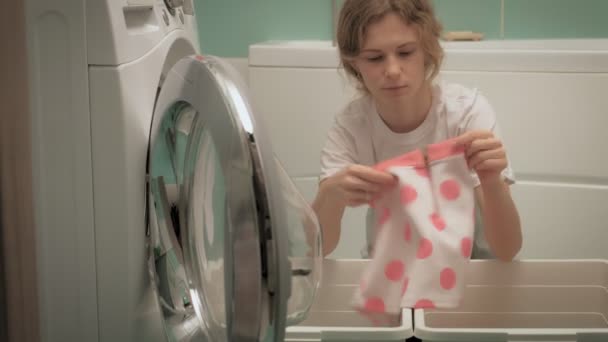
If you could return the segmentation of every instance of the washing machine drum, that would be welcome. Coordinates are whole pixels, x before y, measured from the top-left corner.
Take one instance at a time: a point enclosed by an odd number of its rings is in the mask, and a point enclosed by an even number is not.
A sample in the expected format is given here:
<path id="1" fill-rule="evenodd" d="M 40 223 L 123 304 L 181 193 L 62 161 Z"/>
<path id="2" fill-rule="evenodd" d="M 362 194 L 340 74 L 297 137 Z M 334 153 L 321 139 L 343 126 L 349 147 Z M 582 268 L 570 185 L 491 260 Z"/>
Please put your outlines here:
<path id="1" fill-rule="evenodd" d="M 149 269 L 154 280 L 168 340 L 236 341 L 283 340 L 286 326 L 298 323 L 305 318 L 319 283 L 321 268 L 321 237 L 318 222 L 310 207 L 300 195 L 274 155 L 262 122 L 251 110 L 245 88 L 235 70 L 227 63 L 216 57 L 191 56 L 178 62 L 166 76 L 156 103 L 150 134 L 148 161 L 147 216 L 150 250 Z"/>

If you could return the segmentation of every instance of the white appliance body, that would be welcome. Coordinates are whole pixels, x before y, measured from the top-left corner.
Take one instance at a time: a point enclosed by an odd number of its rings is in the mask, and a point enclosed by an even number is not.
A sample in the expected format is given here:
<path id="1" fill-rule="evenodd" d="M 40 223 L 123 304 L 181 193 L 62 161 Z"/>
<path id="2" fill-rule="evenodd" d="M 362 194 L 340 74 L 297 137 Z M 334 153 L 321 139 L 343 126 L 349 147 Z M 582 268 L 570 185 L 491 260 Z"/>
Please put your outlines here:
<path id="1" fill-rule="evenodd" d="M 30 53 L 35 211 L 42 334 L 43 341 L 183 341 L 198 340 L 231 341 L 283 340 L 286 326 L 303 321 L 311 305 L 321 277 L 321 235 L 316 217 L 275 158 L 264 124 L 251 110 L 246 89 L 234 68 L 218 57 L 200 55 L 191 0 L 179 0 L 37 1 L 31 0 L 27 9 Z"/>
<path id="2" fill-rule="evenodd" d="M 28 41 L 29 46 L 34 170 L 35 218 L 38 229 L 37 242 L 42 341 L 144 341 L 164 340 L 158 307 L 150 286 L 145 247 L 145 187 L 146 157 L 150 127 L 156 96 L 164 75 L 178 60 L 199 51 L 195 20 L 190 6 L 170 10 L 162 0 L 60 1 L 33 1 L 27 1 Z"/>

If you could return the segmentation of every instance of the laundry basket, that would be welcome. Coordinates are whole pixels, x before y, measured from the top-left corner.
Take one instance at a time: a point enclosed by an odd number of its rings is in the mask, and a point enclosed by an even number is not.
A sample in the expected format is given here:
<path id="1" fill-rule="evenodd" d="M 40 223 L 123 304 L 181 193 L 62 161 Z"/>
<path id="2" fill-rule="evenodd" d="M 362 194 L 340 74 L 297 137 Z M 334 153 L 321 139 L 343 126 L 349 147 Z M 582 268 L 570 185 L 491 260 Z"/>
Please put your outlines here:
<path id="1" fill-rule="evenodd" d="M 469 264 L 463 301 L 456 309 L 414 309 L 414 335 L 425 342 L 478 341 L 490 342 L 531 341 L 608 342 L 608 260 L 528 260 L 505 263 L 499 261 L 475 260 Z"/>
<path id="2" fill-rule="evenodd" d="M 388 342 L 398 341 L 402 342 L 413 336 L 413 330 L 411 310 L 407 309 L 402 312 L 399 322 L 395 322 L 394 326 L 386 327 L 376 327 L 368 320 L 352 309 L 350 305 L 353 294 L 360 281 L 360 277 L 369 260 L 351 259 L 340 259 L 336 260 L 326 259 L 323 264 L 323 272 L 321 284 L 314 303 L 306 320 L 295 326 L 288 327 L 286 334 L 286 341 L 299 342 L 344 342 L 349 341 Z"/>

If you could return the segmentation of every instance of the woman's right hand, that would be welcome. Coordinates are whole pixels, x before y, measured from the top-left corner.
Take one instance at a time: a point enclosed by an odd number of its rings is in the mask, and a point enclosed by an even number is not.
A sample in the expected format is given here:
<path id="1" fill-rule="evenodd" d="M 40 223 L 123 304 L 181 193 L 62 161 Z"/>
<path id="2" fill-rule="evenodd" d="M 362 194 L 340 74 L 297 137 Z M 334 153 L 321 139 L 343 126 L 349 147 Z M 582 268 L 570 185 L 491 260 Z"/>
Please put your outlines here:
<path id="1" fill-rule="evenodd" d="M 326 179 L 320 185 L 326 189 L 328 194 L 331 194 L 332 199 L 337 201 L 345 206 L 356 207 L 367 204 L 376 199 L 385 191 L 396 185 L 398 181 L 395 176 L 387 172 L 379 171 L 368 166 L 353 164 Z"/>

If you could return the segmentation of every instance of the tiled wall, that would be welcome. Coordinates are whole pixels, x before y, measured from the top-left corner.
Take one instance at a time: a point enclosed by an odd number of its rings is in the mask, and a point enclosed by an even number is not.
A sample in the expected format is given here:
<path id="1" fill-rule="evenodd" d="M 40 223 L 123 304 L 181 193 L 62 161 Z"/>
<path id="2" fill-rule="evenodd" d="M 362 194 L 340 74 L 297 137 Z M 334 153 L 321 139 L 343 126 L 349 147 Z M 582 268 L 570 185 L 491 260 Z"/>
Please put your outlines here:
<path id="1" fill-rule="evenodd" d="M 434 0 L 438 14 L 447 30 L 467 30 L 483 32 L 487 39 L 579 38 L 608 38 L 608 0 Z M 246 57 L 249 44 L 271 39 L 313 39 L 328 40 L 332 39 L 331 14 L 331 0 L 196 0 L 201 44 L 204 52 L 227 57 Z"/>
<path id="2" fill-rule="evenodd" d="M 529 37 L 548 38 L 559 37 L 576 38 L 580 37 L 591 38 L 601 38 L 608 37 L 608 0 L 505 0 L 504 12 L 505 22 L 505 38 L 525 38 Z"/>

